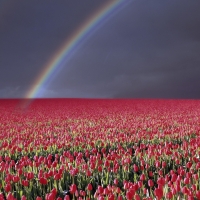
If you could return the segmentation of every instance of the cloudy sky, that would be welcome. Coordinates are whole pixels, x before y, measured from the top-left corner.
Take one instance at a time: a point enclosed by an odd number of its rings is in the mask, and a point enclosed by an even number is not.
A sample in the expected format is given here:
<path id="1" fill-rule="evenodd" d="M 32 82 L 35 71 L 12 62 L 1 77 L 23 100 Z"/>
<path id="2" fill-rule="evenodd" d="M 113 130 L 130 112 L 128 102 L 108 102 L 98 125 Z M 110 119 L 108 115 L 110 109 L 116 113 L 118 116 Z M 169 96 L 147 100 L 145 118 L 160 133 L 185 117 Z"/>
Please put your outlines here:
<path id="1" fill-rule="evenodd" d="M 76 49 L 55 75 L 50 77 L 47 84 L 40 87 L 40 94 L 36 97 L 67 97 L 90 98 L 179 98 L 200 99 L 200 11 L 200 1 L 196 0 L 191 1 L 185 0 L 132 0 L 121 9 L 116 10 L 106 17 L 87 37 L 83 38 L 83 42 L 76 46 Z M 24 98 L 46 65 L 67 40 L 86 20 L 109 0 L 83 0 L 60 0 L 56 1 L 42 0 L 29 1 L 25 0 L 0 0 L 0 98 Z"/>

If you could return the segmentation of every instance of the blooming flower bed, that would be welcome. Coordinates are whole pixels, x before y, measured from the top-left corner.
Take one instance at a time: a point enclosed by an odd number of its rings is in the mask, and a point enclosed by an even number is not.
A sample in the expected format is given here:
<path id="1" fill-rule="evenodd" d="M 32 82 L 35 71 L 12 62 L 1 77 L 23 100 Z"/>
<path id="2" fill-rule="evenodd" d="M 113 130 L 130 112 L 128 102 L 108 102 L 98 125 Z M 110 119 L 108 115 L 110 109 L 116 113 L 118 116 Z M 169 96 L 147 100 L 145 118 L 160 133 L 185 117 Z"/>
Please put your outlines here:
<path id="1" fill-rule="evenodd" d="M 38 99 L 31 103 L 27 110 L 20 109 L 20 100 L 0 100 L 0 199 L 44 200 L 79 199 L 106 199 L 110 200 L 119 199 L 142 199 L 146 200 L 161 199 L 181 199 L 196 200 L 200 198 L 200 100 L 114 100 L 62 99 Z"/>

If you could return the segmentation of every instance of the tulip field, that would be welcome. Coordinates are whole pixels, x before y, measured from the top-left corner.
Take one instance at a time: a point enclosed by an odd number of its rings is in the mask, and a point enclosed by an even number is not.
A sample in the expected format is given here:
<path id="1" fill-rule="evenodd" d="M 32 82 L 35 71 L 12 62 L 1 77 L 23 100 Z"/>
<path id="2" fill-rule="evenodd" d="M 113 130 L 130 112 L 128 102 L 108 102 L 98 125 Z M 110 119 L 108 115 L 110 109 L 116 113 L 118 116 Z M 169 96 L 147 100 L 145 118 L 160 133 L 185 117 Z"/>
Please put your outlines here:
<path id="1" fill-rule="evenodd" d="M 25 108 L 21 106 L 21 99 L 0 99 L 0 200 L 6 199 L 11 200 L 66 200 L 70 199 L 77 200 L 120 200 L 124 199 L 133 200 L 163 200 L 167 199 L 178 200 L 200 200 L 200 100 L 125 99 L 37 99 L 33 101 Z"/>

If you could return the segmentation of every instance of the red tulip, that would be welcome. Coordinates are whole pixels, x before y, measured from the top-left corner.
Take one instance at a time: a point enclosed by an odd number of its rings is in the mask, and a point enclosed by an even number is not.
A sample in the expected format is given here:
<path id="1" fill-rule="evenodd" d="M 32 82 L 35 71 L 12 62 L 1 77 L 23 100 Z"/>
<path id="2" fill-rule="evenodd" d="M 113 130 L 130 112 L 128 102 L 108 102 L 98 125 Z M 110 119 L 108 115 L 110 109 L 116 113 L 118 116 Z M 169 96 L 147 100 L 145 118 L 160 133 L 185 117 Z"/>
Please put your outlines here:
<path id="1" fill-rule="evenodd" d="M 168 192 L 166 195 L 166 196 L 168 199 L 172 199 L 173 197 L 173 196 L 172 192 Z"/>
<path id="2" fill-rule="evenodd" d="M 15 199 L 11 192 L 9 192 L 7 196 L 7 200 L 14 200 Z"/>
<path id="3" fill-rule="evenodd" d="M 184 178 L 184 184 L 189 184 L 190 183 L 190 179 L 188 178 Z"/>
<path id="4" fill-rule="evenodd" d="M 193 176 L 194 180 L 198 180 L 199 178 L 198 174 L 193 174 Z"/>
<path id="5" fill-rule="evenodd" d="M 73 183 L 70 187 L 70 191 L 73 195 L 76 191 L 77 189 L 77 186 L 74 184 Z"/>
<path id="6" fill-rule="evenodd" d="M 163 186 L 165 185 L 165 178 L 163 177 L 159 177 L 157 181 L 158 185 Z"/>
<path id="7" fill-rule="evenodd" d="M 70 196 L 68 195 L 67 194 L 64 198 L 64 200 L 70 200 Z"/>
<path id="8" fill-rule="evenodd" d="M 51 192 L 48 196 L 48 199 L 46 200 L 55 200 L 56 195 L 55 194 Z"/>
<path id="9" fill-rule="evenodd" d="M 23 195 L 21 198 L 21 200 L 26 200 L 26 197 Z"/>
<path id="10" fill-rule="evenodd" d="M 154 185 L 154 184 L 153 180 L 149 179 L 148 182 L 149 187 L 153 187 Z"/>
<path id="11" fill-rule="evenodd" d="M 90 170 L 87 170 L 86 174 L 89 178 L 92 174 Z"/>
<path id="12" fill-rule="evenodd" d="M 123 200 L 123 197 L 120 195 L 119 194 L 117 200 Z"/>
<path id="13" fill-rule="evenodd" d="M 174 196 L 177 192 L 176 188 L 173 187 L 171 190 L 171 191 Z"/>
<path id="14" fill-rule="evenodd" d="M 192 165 L 192 162 L 188 162 L 186 165 L 186 167 L 190 169 Z"/>
<path id="15" fill-rule="evenodd" d="M 162 163 L 162 168 L 164 168 L 168 165 L 167 164 L 164 160 Z"/>
<path id="16" fill-rule="evenodd" d="M 176 174 L 172 174 L 172 176 L 171 181 L 174 182 L 176 181 L 177 177 L 177 175 Z"/>
<path id="17" fill-rule="evenodd" d="M 24 187 L 28 187 L 29 185 L 29 181 L 27 180 L 22 180 L 22 184 Z"/>
<path id="18" fill-rule="evenodd" d="M 46 185 L 47 183 L 47 179 L 43 177 L 42 176 L 39 180 L 42 185 Z"/>
<path id="19" fill-rule="evenodd" d="M 123 188 L 124 186 L 125 191 L 126 190 L 130 187 L 129 186 L 128 182 L 125 182 Z"/>
<path id="20" fill-rule="evenodd" d="M 152 171 L 148 171 L 150 172 L 148 173 L 149 177 L 153 177 L 153 172 Z"/>
<path id="21" fill-rule="evenodd" d="M 98 200 L 104 200 L 104 197 L 100 195 L 99 195 L 97 199 Z"/>
<path id="22" fill-rule="evenodd" d="M 34 173 L 33 172 L 29 172 L 27 175 L 27 178 L 30 180 L 34 178 Z"/>
<path id="23" fill-rule="evenodd" d="M 87 188 L 90 192 L 93 188 L 91 183 L 89 183 L 87 187 Z"/>
<path id="24" fill-rule="evenodd" d="M 134 194 L 130 191 L 128 190 L 126 193 L 126 199 L 131 200 L 132 199 Z"/>
<path id="25" fill-rule="evenodd" d="M 197 199 L 200 199 L 200 190 L 198 190 L 197 192 L 196 190 L 196 195 Z"/>
<path id="26" fill-rule="evenodd" d="M 137 172 L 139 171 L 139 169 L 137 165 L 135 163 L 133 166 L 134 171 Z"/>
<path id="27" fill-rule="evenodd" d="M 7 183 L 4 188 L 5 191 L 7 192 L 11 191 L 11 187 L 10 183 Z"/>
<path id="28" fill-rule="evenodd" d="M 110 193 L 108 196 L 108 200 L 114 200 L 115 199 L 114 194 Z"/>
<path id="29" fill-rule="evenodd" d="M 117 185 L 118 185 L 118 179 L 115 178 L 114 180 L 114 184 Z"/>
<path id="30" fill-rule="evenodd" d="M 156 168 L 159 168 L 161 163 L 159 162 L 161 161 L 156 161 L 156 165 L 155 163 Z"/>
<path id="31" fill-rule="evenodd" d="M 137 186 L 138 184 L 139 189 L 140 188 L 143 186 L 143 182 L 142 181 L 138 181 Z"/>
<path id="32" fill-rule="evenodd" d="M 75 192 L 75 196 L 78 197 L 79 197 L 79 193 L 77 189 Z"/>
<path id="33" fill-rule="evenodd" d="M 145 174 L 141 174 L 140 179 L 142 181 L 144 181 L 146 179 Z"/>
<path id="34" fill-rule="evenodd" d="M 0 193 L 0 200 L 4 200 L 4 197 L 3 193 Z"/>
<path id="35" fill-rule="evenodd" d="M 181 190 L 183 194 L 187 194 L 188 193 L 188 189 L 185 185 Z"/>
<path id="36" fill-rule="evenodd" d="M 51 190 L 51 194 L 52 192 L 56 197 L 57 192 L 56 188 L 54 188 Z"/>
<path id="37" fill-rule="evenodd" d="M 134 199 L 136 200 L 140 200 L 141 199 L 139 195 L 137 194 L 135 194 Z"/>
<path id="38" fill-rule="evenodd" d="M 101 172 L 102 172 L 102 166 L 98 166 L 98 171 Z"/>
<path id="39" fill-rule="evenodd" d="M 61 175 L 58 173 L 56 173 L 53 178 L 55 179 L 53 180 L 60 180 L 61 179 Z"/>
<path id="40" fill-rule="evenodd" d="M 163 196 L 163 190 L 158 188 L 157 187 L 154 191 L 155 196 L 159 199 L 161 199 Z"/>
<path id="41" fill-rule="evenodd" d="M 13 176 L 13 182 L 17 183 L 17 182 L 21 181 L 20 180 L 19 176 Z"/>
<path id="42" fill-rule="evenodd" d="M 98 186 L 98 192 L 99 194 L 103 194 L 103 193 L 104 190 L 102 186 Z"/>

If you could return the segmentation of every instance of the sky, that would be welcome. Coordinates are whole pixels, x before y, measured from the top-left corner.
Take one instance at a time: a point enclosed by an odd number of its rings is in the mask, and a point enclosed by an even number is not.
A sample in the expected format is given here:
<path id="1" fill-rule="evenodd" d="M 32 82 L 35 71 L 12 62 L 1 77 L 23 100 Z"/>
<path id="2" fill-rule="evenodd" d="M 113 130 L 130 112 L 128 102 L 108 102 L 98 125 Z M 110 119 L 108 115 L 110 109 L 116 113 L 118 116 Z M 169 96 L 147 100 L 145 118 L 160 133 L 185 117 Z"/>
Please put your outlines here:
<path id="1" fill-rule="evenodd" d="M 121 9 L 114 10 L 103 18 L 76 46 L 62 65 L 57 67 L 55 73 L 48 77 L 46 83 L 39 85 L 40 91 L 34 98 L 153 98 L 184 99 L 200 99 L 200 15 L 199 9 L 200 1 L 174 0 L 163 1 L 159 0 L 127 0 L 122 3 Z M 34 87 L 35 81 L 47 64 L 56 54 L 63 45 L 75 32 L 89 18 L 110 0 L 83 0 L 58 0 L 54 1 L 44 0 L 29 1 L 25 0 L 0 0 L 0 98 L 25 98 L 30 89 Z"/>

